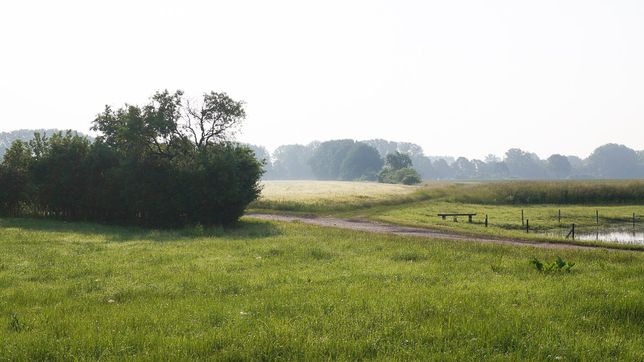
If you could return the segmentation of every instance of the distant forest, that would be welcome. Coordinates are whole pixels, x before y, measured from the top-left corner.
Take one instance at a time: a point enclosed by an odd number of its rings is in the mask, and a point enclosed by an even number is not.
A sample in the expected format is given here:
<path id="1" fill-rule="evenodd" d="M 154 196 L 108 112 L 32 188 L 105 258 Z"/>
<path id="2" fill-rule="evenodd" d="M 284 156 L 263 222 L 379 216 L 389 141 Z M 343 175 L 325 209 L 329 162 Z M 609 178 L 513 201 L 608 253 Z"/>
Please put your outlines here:
<path id="1" fill-rule="evenodd" d="M 397 142 L 378 139 L 359 141 L 346 139 L 321 142 L 313 142 L 307 145 L 293 144 L 280 146 L 272 154 L 264 146 L 248 145 L 255 153 L 257 159 L 264 161 L 265 174 L 263 178 L 269 180 L 289 180 L 308 179 L 331 180 L 375 180 L 386 165 L 387 155 L 398 153 L 409 156 L 413 167 L 423 180 L 464 180 L 551 179 L 555 180 L 570 179 L 623 179 L 644 178 L 644 150 L 634 150 L 619 144 L 607 144 L 596 148 L 590 156 L 584 159 L 571 155 L 554 154 L 546 159 L 539 158 L 536 154 L 516 148 L 508 150 L 502 158 L 490 154 L 482 160 L 448 156 L 426 156 L 421 146 L 407 142 Z M 11 132 L 0 133 L 0 160 L 14 140 L 28 141 L 33 138 L 35 130 L 20 130 Z M 42 133 L 52 134 L 57 130 L 37 130 Z"/>
<path id="2" fill-rule="evenodd" d="M 502 158 L 490 154 L 482 160 L 447 156 L 426 156 L 421 146 L 412 143 L 388 141 L 381 138 L 361 141 L 347 140 L 336 140 L 324 142 L 313 142 L 307 145 L 292 144 L 280 146 L 271 154 L 262 146 L 248 145 L 255 153 L 258 159 L 266 161 L 264 179 L 281 180 L 308 179 L 360 179 L 346 170 L 341 170 L 351 156 L 347 150 L 349 145 L 357 150 L 357 145 L 364 145 L 377 151 L 383 160 L 390 154 L 397 152 L 408 155 L 412 162 L 412 166 L 424 180 L 507 180 L 511 179 L 528 180 L 603 179 L 629 179 L 644 178 L 644 150 L 637 151 L 620 144 L 606 144 L 595 149 L 591 155 L 585 159 L 571 155 L 554 154 L 546 159 L 539 158 L 536 154 L 516 148 L 509 149 Z M 327 172 L 328 168 L 318 167 L 321 164 L 334 165 L 336 173 Z M 351 160 L 350 164 L 360 163 L 355 160 Z M 369 178 L 367 173 L 362 179 Z M 325 162 L 320 162 L 321 157 Z"/>

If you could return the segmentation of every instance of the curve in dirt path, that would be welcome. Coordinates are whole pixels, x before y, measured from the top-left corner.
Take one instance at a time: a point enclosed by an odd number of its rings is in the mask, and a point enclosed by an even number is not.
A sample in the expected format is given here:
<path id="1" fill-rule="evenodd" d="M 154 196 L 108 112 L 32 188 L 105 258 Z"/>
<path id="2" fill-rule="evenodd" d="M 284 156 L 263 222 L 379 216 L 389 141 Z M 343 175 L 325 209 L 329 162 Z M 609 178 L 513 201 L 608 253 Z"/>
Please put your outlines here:
<path id="1" fill-rule="evenodd" d="M 446 232 L 437 230 L 422 228 L 408 227 L 363 220 L 357 220 L 327 217 L 310 217 L 289 215 L 271 214 L 251 213 L 244 216 L 263 220 L 289 222 L 300 222 L 319 226 L 332 227 L 351 230 L 408 236 L 427 237 L 436 239 L 466 241 L 507 245 L 529 246 L 541 248 L 556 249 L 602 250 L 621 251 L 638 251 L 632 250 L 616 249 L 590 245 L 587 246 L 563 243 L 536 242 L 524 240 L 500 239 L 472 236 Z"/>

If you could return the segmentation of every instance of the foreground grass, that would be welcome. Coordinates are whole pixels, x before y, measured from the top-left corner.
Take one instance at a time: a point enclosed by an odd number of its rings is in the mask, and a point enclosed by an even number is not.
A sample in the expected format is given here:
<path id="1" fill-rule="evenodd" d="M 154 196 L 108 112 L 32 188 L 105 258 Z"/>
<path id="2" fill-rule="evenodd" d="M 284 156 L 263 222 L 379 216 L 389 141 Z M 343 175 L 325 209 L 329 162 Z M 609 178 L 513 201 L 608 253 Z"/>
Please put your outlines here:
<path id="1" fill-rule="evenodd" d="M 155 360 L 212 359 L 404 359 L 469 360 L 644 360 L 644 254 L 628 252 L 551 250 L 377 235 L 302 225 L 245 221 L 236 229 L 202 234 L 198 231 L 163 232 L 48 221 L 0 219 L 0 360 L 136 359 Z M 533 257 L 550 262 L 558 255 L 576 264 L 571 273 L 539 273 L 528 263 Z"/>

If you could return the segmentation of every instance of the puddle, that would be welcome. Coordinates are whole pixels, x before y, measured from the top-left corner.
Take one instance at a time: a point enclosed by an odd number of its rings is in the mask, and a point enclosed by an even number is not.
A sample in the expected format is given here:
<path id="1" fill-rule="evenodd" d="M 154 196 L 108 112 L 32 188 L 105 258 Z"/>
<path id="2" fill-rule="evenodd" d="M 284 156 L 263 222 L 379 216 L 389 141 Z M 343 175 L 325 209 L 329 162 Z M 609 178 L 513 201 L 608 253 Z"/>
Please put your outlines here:
<path id="1" fill-rule="evenodd" d="M 633 227 L 631 223 L 627 225 L 612 226 L 577 228 L 575 235 L 576 240 L 598 241 L 618 243 L 644 245 L 644 227 L 640 226 Z M 566 229 L 556 229 L 545 232 L 545 235 L 563 238 L 567 235 L 570 230 Z"/>

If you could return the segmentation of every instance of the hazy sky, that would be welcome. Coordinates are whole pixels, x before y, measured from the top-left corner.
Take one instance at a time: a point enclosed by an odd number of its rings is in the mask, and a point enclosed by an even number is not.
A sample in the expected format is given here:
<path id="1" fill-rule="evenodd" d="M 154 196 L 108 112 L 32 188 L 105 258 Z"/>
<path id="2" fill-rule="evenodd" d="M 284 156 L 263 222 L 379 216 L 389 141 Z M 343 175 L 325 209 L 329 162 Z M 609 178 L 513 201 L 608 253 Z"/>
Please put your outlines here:
<path id="1" fill-rule="evenodd" d="M 239 140 L 274 148 L 278 145 L 341 138 L 367 139 L 378 138 L 419 143 L 427 154 L 481 157 L 489 153 L 501 155 L 510 147 L 519 147 L 546 157 L 554 152 L 587 156 L 595 147 L 608 142 L 622 143 L 634 149 L 644 149 L 644 1 L 516 1 L 207 1 L 5 1 L 0 4 L 0 131 L 28 128 L 71 128 L 86 132 L 93 118 L 106 104 L 143 103 L 158 89 L 182 89 L 194 97 L 211 90 L 221 91 L 246 102 L 248 115 Z"/>

